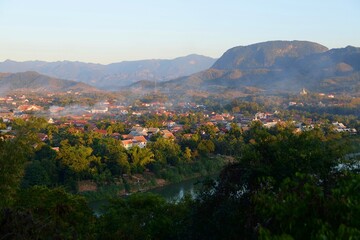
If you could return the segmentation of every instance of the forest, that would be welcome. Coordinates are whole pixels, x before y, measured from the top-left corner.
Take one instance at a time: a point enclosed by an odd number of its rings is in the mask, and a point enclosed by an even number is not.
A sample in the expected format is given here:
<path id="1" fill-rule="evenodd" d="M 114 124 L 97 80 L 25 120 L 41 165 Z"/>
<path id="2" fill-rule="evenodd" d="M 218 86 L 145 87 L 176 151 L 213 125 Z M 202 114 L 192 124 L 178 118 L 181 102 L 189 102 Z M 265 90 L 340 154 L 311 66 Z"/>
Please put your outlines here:
<path id="1" fill-rule="evenodd" d="M 246 132 L 234 124 L 230 131 L 224 135 L 217 134 L 214 126 L 201 125 L 191 137 L 173 141 L 154 136 L 149 147 L 126 150 L 112 138 L 103 138 L 92 132 L 73 132 L 71 128 L 55 129 L 40 118 L 33 118 L 29 121 L 18 120 L 12 125 L 16 132 L 16 138 L 0 140 L 0 210 L 0 234 L 2 239 L 228 239 L 356 239 L 360 237 L 360 197 L 359 156 L 353 153 L 359 153 L 359 136 L 335 132 L 325 126 L 302 132 L 295 132 L 292 124 L 279 124 L 272 128 L 265 128 L 258 122 L 254 122 Z M 157 195 L 142 193 L 133 193 L 127 197 L 109 196 L 109 204 L 97 217 L 88 204 L 89 198 L 76 192 L 76 182 L 85 179 L 94 181 L 101 186 L 124 180 L 124 175 L 143 174 L 148 173 L 166 178 L 167 174 L 188 176 L 202 168 L 220 171 L 219 178 L 205 181 L 195 198 L 188 196 L 179 202 L 170 202 Z M 44 131 L 49 134 L 53 145 L 59 144 L 60 148 L 58 152 L 50 148 L 48 143 L 39 141 L 38 133 Z M 210 156 L 231 156 L 233 160 L 226 163 Z"/>

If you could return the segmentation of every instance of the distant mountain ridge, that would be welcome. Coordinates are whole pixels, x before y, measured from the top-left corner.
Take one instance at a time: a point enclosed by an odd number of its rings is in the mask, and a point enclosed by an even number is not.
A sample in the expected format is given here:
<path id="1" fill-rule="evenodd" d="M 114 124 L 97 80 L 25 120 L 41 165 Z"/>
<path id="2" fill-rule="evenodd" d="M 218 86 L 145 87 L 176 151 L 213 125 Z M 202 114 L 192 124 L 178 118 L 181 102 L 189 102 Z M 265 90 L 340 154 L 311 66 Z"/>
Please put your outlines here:
<path id="1" fill-rule="evenodd" d="M 330 49 L 317 43 L 305 41 L 271 41 L 245 46 L 234 47 L 225 52 L 209 69 L 192 75 L 187 77 L 183 77 L 159 84 L 158 86 L 168 90 L 181 91 L 197 90 L 217 93 L 231 90 L 246 91 L 246 89 L 250 89 L 269 92 L 290 92 L 299 91 L 304 88 L 320 92 L 347 92 L 356 94 L 360 94 L 360 48 L 349 46 L 344 48 L 334 49 Z"/>
<path id="2" fill-rule="evenodd" d="M 154 90 L 171 91 L 183 93 L 190 91 L 203 91 L 213 93 L 225 93 L 229 91 L 250 92 L 299 92 L 303 87 L 311 91 L 330 93 L 347 93 L 360 95 L 360 48 L 349 46 L 344 48 L 330 49 L 317 43 L 306 41 L 270 41 L 243 46 L 239 46 L 229 49 L 218 60 L 198 55 L 191 55 L 170 60 L 148 60 L 123 62 L 106 65 L 76 62 L 55 62 L 51 63 L 36 61 L 19 63 L 11 61 L 0 62 L 0 71 L 9 72 L 24 71 L 28 69 L 39 69 L 42 74 L 61 75 L 63 79 L 77 79 L 105 89 L 114 90 L 125 87 L 122 85 L 131 85 L 126 89 L 144 91 Z"/>
<path id="3" fill-rule="evenodd" d="M 328 48 L 319 44 L 306 41 L 271 41 L 269 42 L 265 42 L 254 44 L 247 46 L 240 46 L 229 49 L 216 61 L 212 68 L 217 69 L 240 69 L 273 68 L 277 67 L 299 58 L 316 53 L 321 53 L 327 51 Z"/>
<path id="4" fill-rule="evenodd" d="M 98 92 L 99 90 L 87 84 L 69 80 L 64 80 L 51 77 L 37 73 L 38 72 L 28 71 L 29 72 L 13 73 L 0 73 L 0 95 L 3 95 L 9 92 L 21 91 L 45 93 L 48 92 L 63 92 L 67 91 L 80 92 Z"/>
<path id="5" fill-rule="evenodd" d="M 17 72 L 34 71 L 57 78 L 73 80 L 83 82 L 99 88 L 110 90 L 114 90 L 119 88 L 141 80 L 163 81 L 172 79 L 183 76 L 187 76 L 192 74 L 209 68 L 214 63 L 216 59 L 199 55 L 194 54 L 169 60 L 163 59 L 159 59 L 132 61 L 127 61 L 105 65 L 99 64 L 67 61 L 57 62 L 31 61 L 21 62 L 17 62 L 9 60 L 0 63 L 0 72 Z"/>

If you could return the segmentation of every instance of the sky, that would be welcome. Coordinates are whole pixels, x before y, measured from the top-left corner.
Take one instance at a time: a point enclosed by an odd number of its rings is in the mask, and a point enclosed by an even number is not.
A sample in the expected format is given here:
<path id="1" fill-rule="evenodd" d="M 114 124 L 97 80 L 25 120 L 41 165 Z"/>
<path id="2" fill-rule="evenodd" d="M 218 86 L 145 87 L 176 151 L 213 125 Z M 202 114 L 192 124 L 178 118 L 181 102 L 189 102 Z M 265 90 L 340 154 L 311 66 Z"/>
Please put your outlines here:
<path id="1" fill-rule="evenodd" d="M 339 48 L 349 45 L 360 47 L 360 0 L 304 0 L 300 1 L 290 0 L 175 0 L 0 0 L 0 62 L 8 59 L 19 61 L 35 60 L 52 61 L 64 61 L 62 60 L 89 62 L 106 64 L 114 62 L 148 59 L 170 59 L 195 53 L 216 58 L 220 57 L 228 48 L 272 40 L 305 40 L 319 43 L 329 48 Z"/>

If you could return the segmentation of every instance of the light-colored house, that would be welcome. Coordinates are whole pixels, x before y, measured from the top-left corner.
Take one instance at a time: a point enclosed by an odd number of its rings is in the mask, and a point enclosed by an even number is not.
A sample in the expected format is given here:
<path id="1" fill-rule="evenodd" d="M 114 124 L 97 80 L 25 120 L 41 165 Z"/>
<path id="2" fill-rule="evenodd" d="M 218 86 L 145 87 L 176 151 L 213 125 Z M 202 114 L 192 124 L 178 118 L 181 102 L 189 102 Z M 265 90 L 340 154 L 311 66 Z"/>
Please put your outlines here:
<path id="1" fill-rule="evenodd" d="M 122 140 L 121 142 L 124 147 L 124 148 L 128 150 L 129 149 L 133 146 L 133 142 L 130 138 L 130 140 Z"/>
<path id="2" fill-rule="evenodd" d="M 173 127 L 176 123 L 173 121 L 169 121 L 166 123 L 168 128 L 169 128 Z"/>
<path id="3" fill-rule="evenodd" d="M 307 95 L 308 94 L 305 88 L 304 88 L 300 91 L 300 95 Z"/>
<path id="4" fill-rule="evenodd" d="M 213 116 L 212 115 L 210 121 L 215 122 L 221 122 L 225 120 L 223 116 L 218 114 L 217 114 Z"/>
<path id="5" fill-rule="evenodd" d="M 147 141 L 144 136 L 134 136 L 134 138 L 132 140 L 133 146 L 140 146 L 138 147 L 142 148 L 146 147 L 147 143 Z"/>
<path id="6" fill-rule="evenodd" d="M 125 149 L 130 149 L 132 147 L 137 146 L 141 148 L 142 148 L 146 147 L 147 143 L 147 141 L 144 136 L 133 136 L 131 139 L 123 140 L 121 142 Z"/>
<path id="7" fill-rule="evenodd" d="M 40 106 L 34 105 L 20 105 L 17 109 L 20 111 L 24 112 L 25 111 L 39 111 L 44 109 Z"/>
<path id="8" fill-rule="evenodd" d="M 335 131 L 340 132 L 349 132 L 355 134 L 357 133 L 356 129 L 352 128 L 354 129 L 347 128 L 343 123 L 335 122 L 331 124 L 335 127 Z"/>
<path id="9" fill-rule="evenodd" d="M 124 109 L 119 111 L 121 112 L 120 113 L 123 115 L 127 115 L 128 113 L 128 111 Z"/>
<path id="10" fill-rule="evenodd" d="M 147 136 L 148 134 L 147 135 L 148 129 L 146 128 L 140 127 L 136 127 L 136 126 L 131 129 L 129 134 L 133 136 Z"/>
<path id="11" fill-rule="evenodd" d="M 270 128 L 274 127 L 279 123 L 275 121 L 273 122 L 268 122 L 263 124 L 264 127 L 266 128 Z"/>
<path id="12" fill-rule="evenodd" d="M 158 128 L 154 128 L 150 127 L 152 128 L 148 128 L 147 133 L 150 134 L 155 134 L 159 132 L 161 130 Z"/>
<path id="13" fill-rule="evenodd" d="M 109 112 L 108 111 L 108 107 L 99 107 L 95 108 L 91 109 L 91 110 L 90 112 L 94 114 L 103 113 Z"/>

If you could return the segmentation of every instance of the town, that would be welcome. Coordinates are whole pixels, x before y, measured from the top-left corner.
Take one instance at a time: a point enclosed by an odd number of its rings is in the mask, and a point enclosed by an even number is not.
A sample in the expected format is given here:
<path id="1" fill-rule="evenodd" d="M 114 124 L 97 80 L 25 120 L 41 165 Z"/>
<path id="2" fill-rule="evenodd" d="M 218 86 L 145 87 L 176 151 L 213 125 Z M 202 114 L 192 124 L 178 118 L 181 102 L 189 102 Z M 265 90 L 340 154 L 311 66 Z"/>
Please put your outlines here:
<path id="1" fill-rule="evenodd" d="M 1 50 L 0 61 L 0 240 L 25 239 L 71 239 L 222 240 L 360 239 L 360 30 L 359 1 L 110 1 L 18 1 L 0 1 Z"/>
<path id="2" fill-rule="evenodd" d="M 329 96 L 316 93 L 308 93 L 303 90 L 298 94 L 287 96 L 250 96 L 234 99 L 220 99 L 216 96 L 198 97 L 170 97 L 160 93 L 132 96 L 111 94 L 91 95 L 75 92 L 36 94 L 9 94 L 0 98 L 0 142 L 4 159 L 11 159 L 15 162 L 22 158 L 26 162 L 19 185 L 23 189 L 41 197 L 45 189 L 56 189 L 60 187 L 73 196 L 85 197 L 88 205 L 114 198 L 121 202 L 126 197 L 138 207 L 137 194 L 191 179 L 211 176 L 220 172 L 221 181 L 234 181 L 225 177 L 243 161 L 247 164 L 245 169 L 265 169 L 269 166 L 280 167 L 276 172 L 293 174 L 290 166 L 282 168 L 284 158 L 294 159 L 301 158 L 295 170 L 301 168 L 317 171 L 326 167 L 328 159 L 346 159 L 340 163 L 333 163 L 341 172 L 353 168 L 359 152 L 359 123 L 357 115 L 359 99 L 343 96 Z M 3 178 L 17 180 L 6 176 L 13 176 L 17 168 L 4 165 L 2 172 Z M 221 186 L 211 185 L 215 191 L 222 191 Z M 178 210 L 182 205 L 169 205 Z M 100 209 L 92 208 L 95 214 L 99 214 Z M 276 162 L 269 165 L 268 158 Z M 345 158 L 340 158 L 342 153 L 347 154 Z M 83 211 L 90 208 L 82 206 Z M 252 161 L 260 159 L 258 163 Z"/>
<path id="3" fill-rule="evenodd" d="M 329 108 L 333 107 L 344 108 L 349 105 L 345 99 L 335 99 L 334 95 L 327 95 L 319 93 L 315 103 L 312 99 L 295 99 L 299 101 L 282 102 L 273 112 L 251 111 L 244 111 L 239 107 L 232 107 L 232 109 L 219 109 L 223 112 L 217 112 L 202 104 L 193 102 L 157 101 L 142 101 L 137 99 L 132 102 L 121 101 L 114 99 L 107 99 L 88 105 L 69 102 L 65 103 L 60 100 L 64 98 L 72 98 L 81 97 L 80 93 L 64 92 L 66 93 L 52 93 L 41 96 L 31 94 L 28 98 L 25 94 L 0 97 L 0 119 L 4 123 L 1 132 L 11 135 L 11 121 L 17 118 L 26 120 L 33 116 L 42 117 L 46 119 L 48 123 L 60 128 L 66 126 L 70 126 L 79 131 L 91 130 L 100 134 L 105 137 L 112 137 L 121 141 L 126 150 L 133 146 L 145 147 L 153 134 L 159 134 L 165 138 L 175 139 L 185 133 L 188 138 L 201 125 L 213 126 L 217 134 L 226 134 L 234 123 L 244 131 L 248 129 L 250 124 L 254 121 L 260 121 L 263 126 L 268 128 L 291 122 L 297 132 L 311 129 L 330 120 L 331 119 L 316 119 L 299 114 L 285 115 L 280 112 L 298 108 L 311 107 Z M 332 121 L 333 130 L 340 132 L 358 133 L 355 125 L 347 127 L 344 123 L 337 121 Z M 110 124 L 120 123 L 124 125 L 123 132 L 112 131 Z M 303 88 L 298 97 L 308 94 Z M 189 119 L 198 119 L 192 122 L 189 127 Z M 42 135 L 43 141 L 48 137 Z M 351 98 L 350 103 L 356 100 Z"/>

